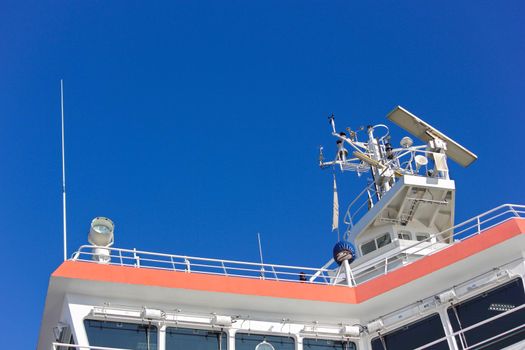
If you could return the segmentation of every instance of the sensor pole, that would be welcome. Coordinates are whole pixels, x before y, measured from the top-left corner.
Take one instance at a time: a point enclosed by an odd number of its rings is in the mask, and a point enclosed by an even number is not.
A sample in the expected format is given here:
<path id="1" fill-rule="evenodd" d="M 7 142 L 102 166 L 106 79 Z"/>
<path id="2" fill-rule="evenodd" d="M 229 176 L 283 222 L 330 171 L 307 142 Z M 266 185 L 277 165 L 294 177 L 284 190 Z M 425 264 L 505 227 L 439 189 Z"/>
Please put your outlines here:
<path id="1" fill-rule="evenodd" d="M 260 233 L 257 233 L 258 242 L 259 252 L 261 264 L 261 278 L 263 279 L 265 278 L 264 271 L 265 273 L 264 266 L 263 257 L 261 241 L 260 237 Z"/>
<path id="2" fill-rule="evenodd" d="M 61 78 L 60 82 L 61 102 L 61 135 L 62 157 L 62 188 L 63 210 L 63 260 L 66 261 L 67 259 L 67 232 L 66 209 L 66 187 L 65 164 L 65 144 L 64 121 L 64 109 L 63 86 L 63 81 Z"/>

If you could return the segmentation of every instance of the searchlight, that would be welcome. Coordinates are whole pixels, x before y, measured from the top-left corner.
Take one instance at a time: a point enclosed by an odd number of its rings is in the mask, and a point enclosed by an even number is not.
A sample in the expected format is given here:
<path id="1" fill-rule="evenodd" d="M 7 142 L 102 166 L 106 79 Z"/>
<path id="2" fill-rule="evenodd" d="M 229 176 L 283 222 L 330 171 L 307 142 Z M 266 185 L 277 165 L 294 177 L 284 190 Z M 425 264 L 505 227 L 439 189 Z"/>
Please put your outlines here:
<path id="1" fill-rule="evenodd" d="M 110 248 L 114 242 L 114 224 L 109 218 L 103 217 L 97 217 L 92 220 L 90 230 L 88 236 L 88 242 L 94 246 L 95 246 L 92 250 L 93 256 L 93 260 L 105 264 L 109 263 L 111 259 L 109 246 Z"/>

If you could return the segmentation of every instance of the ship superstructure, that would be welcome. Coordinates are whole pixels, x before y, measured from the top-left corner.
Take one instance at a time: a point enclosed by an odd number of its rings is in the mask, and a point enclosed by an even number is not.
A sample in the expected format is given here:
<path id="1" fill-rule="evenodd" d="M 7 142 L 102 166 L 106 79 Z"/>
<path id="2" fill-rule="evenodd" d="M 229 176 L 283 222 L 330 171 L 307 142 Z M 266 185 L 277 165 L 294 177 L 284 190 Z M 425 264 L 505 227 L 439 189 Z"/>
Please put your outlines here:
<path id="1" fill-rule="evenodd" d="M 388 125 L 383 124 L 371 125 L 354 130 L 348 128 L 344 131 L 337 131 L 334 116 L 329 118 L 333 136 L 337 138 L 337 148 L 335 160 L 324 162 L 323 148 L 320 149 L 320 168 L 337 168 L 344 172 L 355 172 L 360 178 L 369 175 L 367 186 L 349 205 L 344 218 L 347 228 L 343 238 L 353 244 L 351 258 L 342 260 L 344 271 L 349 270 L 348 261 L 354 261 L 354 268 L 366 262 L 379 259 L 396 251 L 403 253 L 403 258 L 391 262 L 391 264 L 406 264 L 434 251 L 442 249 L 452 242 L 454 221 L 455 191 L 455 183 L 450 177 L 448 163 L 449 158 L 466 167 L 477 159 L 476 155 L 402 107 L 398 106 L 388 114 L 388 118 L 427 144 L 414 145 L 414 141 L 408 136 L 402 137 L 398 148 L 394 148 Z M 347 271 L 346 280 L 351 280 Z M 414 241 L 423 243 L 414 245 Z M 416 249 L 405 249 L 412 246 Z M 331 264 L 332 260 L 325 267 Z"/>
<path id="2" fill-rule="evenodd" d="M 347 227 L 330 260 L 321 268 L 254 263 L 166 254 L 114 247 L 114 226 L 111 220 L 99 217 L 93 220 L 89 236 L 90 245 L 82 246 L 51 275 L 38 349 L 139 349 L 149 350 L 196 349 L 244 350 L 413 349 L 525 349 L 525 298 L 523 278 L 525 274 L 525 206 L 505 204 L 458 224 L 454 222 L 455 184 L 451 179 L 447 162 L 449 158 L 466 167 L 477 158 L 474 154 L 402 107 L 396 107 L 387 117 L 426 144 L 418 146 L 407 136 L 402 139 L 399 147 L 394 147 L 386 125 L 381 124 L 357 130 L 337 131 L 334 117 L 330 118 L 332 133 L 337 139 L 336 159 L 326 162 L 321 149 L 320 167 L 370 176 L 364 190 L 350 204 L 343 219 Z"/>

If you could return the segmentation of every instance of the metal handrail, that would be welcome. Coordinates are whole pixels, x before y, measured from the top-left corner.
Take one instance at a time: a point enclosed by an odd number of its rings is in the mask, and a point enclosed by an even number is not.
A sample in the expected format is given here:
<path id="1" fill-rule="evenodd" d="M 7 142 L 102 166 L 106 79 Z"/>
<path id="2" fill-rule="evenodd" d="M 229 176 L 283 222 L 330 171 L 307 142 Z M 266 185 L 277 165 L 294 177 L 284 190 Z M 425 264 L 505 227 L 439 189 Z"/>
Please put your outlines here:
<path id="1" fill-rule="evenodd" d="M 328 285 L 333 284 L 336 271 L 330 267 L 317 268 L 271 264 L 207 258 L 158 253 L 137 250 L 108 247 L 110 261 L 108 264 L 113 265 L 146 268 L 216 275 L 305 283 L 304 279 L 313 279 L 307 283 Z M 420 253 L 421 257 L 429 255 L 441 250 L 446 249 L 456 243 L 477 235 L 490 228 L 500 224 L 512 218 L 525 218 L 525 205 L 504 204 L 465 221 L 427 239 L 409 246 L 385 256 L 382 256 L 353 268 L 352 274 L 353 278 L 352 285 L 363 283 L 380 275 L 384 275 L 400 267 L 397 261 Z M 91 251 L 95 246 L 83 245 L 72 256 L 71 260 L 93 262 L 97 255 Z M 456 240 L 450 244 L 443 244 L 442 240 L 451 238 Z M 260 271 L 269 272 L 262 275 Z M 423 254 L 424 250 L 428 251 Z"/>
<path id="2" fill-rule="evenodd" d="M 140 258 L 140 267 L 166 270 L 190 272 L 191 265 L 191 273 L 201 273 L 217 275 L 232 276 L 262 279 L 261 271 L 270 272 L 272 274 L 265 274 L 264 279 L 268 280 L 289 281 L 301 281 L 300 276 L 309 277 L 320 271 L 321 275 L 320 278 L 326 278 L 328 273 L 332 270 L 328 269 L 311 268 L 300 266 L 292 266 L 273 264 L 266 264 L 219 259 L 215 259 L 195 257 L 141 251 L 133 249 L 109 248 L 111 261 L 109 265 L 115 265 L 133 267 L 137 267 L 136 260 Z M 73 254 L 72 261 L 86 261 L 93 262 L 92 258 L 97 255 L 90 250 L 96 246 L 87 245 L 83 245 Z"/>
<path id="3" fill-rule="evenodd" d="M 362 209 L 365 205 L 369 203 L 369 198 L 367 197 L 359 207 L 356 211 L 355 209 L 352 215 L 351 209 L 356 203 L 359 199 L 370 191 L 372 191 L 371 195 L 372 199 L 371 207 L 378 201 L 374 199 L 377 194 L 375 187 L 375 182 L 372 182 L 364 188 L 355 198 L 348 206 L 344 218 L 344 223 L 352 227 L 354 226 L 354 219 Z"/>
<path id="4" fill-rule="evenodd" d="M 464 328 L 449 335 L 440 338 L 415 349 L 416 350 L 422 350 L 430 347 L 434 345 L 455 337 L 455 336 L 462 335 L 467 332 L 471 330 L 475 329 L 483 325 L 491 322 L 525 308 L 525 304 L 523 304 L 510 310 L 506 311 L 494 316 L 483 320 L 475 324 L 468 327 Z M 465 350 L 470 349 L 488 342 L 498 338 L 519 329 L 525 327 L 525 324 L 521 324 L 523 325 L 518 326 L 494 336 L 467 347 Z"/>
<path id="5" fill-rule="evenodd" d="M 381 256 L 366 263 L 354 267 L 354 273 L 359 280 L 359 283 L 363 283 L 372 278 L 377 277 L 375 271 L 386 268 L 382 262 L 397 258 L 405 258 L 409 255 L 413 256 L 419 253 L 423 256 L 422 251 L 426 250 L 428 251 L 424 256 L 432 255 L 437 252 L 448 248 L 453 245 L 471 237 L 479 234 L 512 218 L 525 218 L 525 205 L 504 204 L 465 221 L 439 233 L 431 236 L 424 240 L 411 245 L 386 256 Z M 450 244 L 439 246 L 445 238 L 457 239 Z M 361 277 L 368 274 L 372 277 L 365 280 Z M 392 271 L 388 268 L 385 274 Z M 455 232 L 458 228 L 460 231 Z"/>

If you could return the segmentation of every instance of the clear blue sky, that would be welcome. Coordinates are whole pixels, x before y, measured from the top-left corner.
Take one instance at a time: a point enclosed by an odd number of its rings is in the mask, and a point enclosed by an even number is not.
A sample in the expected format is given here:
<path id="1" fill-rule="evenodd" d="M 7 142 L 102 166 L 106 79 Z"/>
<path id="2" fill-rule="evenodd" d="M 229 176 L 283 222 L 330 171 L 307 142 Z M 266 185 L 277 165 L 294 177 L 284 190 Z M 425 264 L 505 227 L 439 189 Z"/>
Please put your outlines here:
<path id="1" fill-rule="evenodd" d="M 60 264 L 62 257 L 59 79 L 65 79 L 66 134 L 69 213 L 69 252 L 85 243 L 91 218 L 106 215 L 116 222 L 116 246 L 207 257 L 258 260 L 256 233 L 261 232 L 266 262 L 319 266 L 329 258 L 335 238 L 331 231 L 331 173 L 317 169 L 317 146 L 334 149 L 326 117 L 334 112 L 340 126 L 357 126 L 380 121 L 397 104 L 404 106 L 476 152 L 480 159 L 468 169 L 451 167 L 457 183 L 458 222 L 505 202 L 525 203 L 523 150 L 525 89 L 524 1 L 464 1 L 376 1 L 372 2 L 324 1 L 171 1 L 153 5 L 145 1 L 1 1 L 0 6 L 0 217 L 3 236 L 1 306 L 6 316 L 0 319 L 0 339 L 19 342 L 10 349 L 35 348 L 50 273 Z M 363 185 L 350 175 L 339 182 L 342 208 Z"/>

